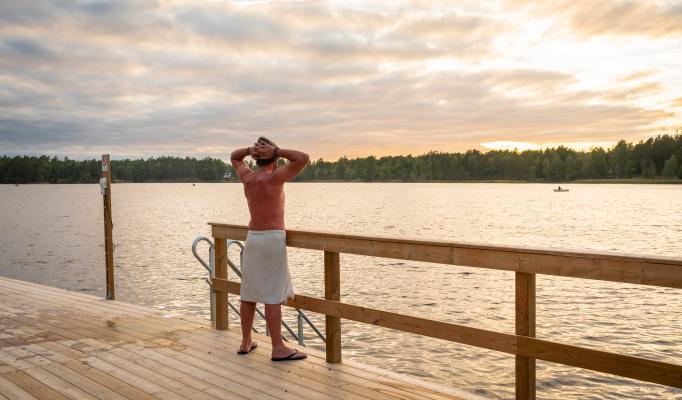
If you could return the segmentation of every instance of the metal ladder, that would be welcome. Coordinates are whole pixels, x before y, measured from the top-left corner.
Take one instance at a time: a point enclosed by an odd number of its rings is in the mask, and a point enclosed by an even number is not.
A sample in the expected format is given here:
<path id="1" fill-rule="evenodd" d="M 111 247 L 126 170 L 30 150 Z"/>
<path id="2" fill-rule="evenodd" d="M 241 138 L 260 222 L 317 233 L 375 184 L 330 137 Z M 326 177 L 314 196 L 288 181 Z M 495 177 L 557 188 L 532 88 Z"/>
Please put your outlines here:
<path id="1" fill-rule="evenodd" d="M 209 273 L 209 278 L 205 279 L 209 287 L 210 295 L 211 321 L 215 321 L 215 292 L 211 285 L 211 280 L 215 275 L 215 255 L 213 242 L 207 237 L 203 236 L 199 236 L 192 242 L 192 253 L 199 262 Z M 304 337 L 304 323 L 308 325 L 317 335 L 323 342 L 327 342 L 325 336 L 314 324 L 302 310 L 296 308 L 297 314 L 297 333 L 295 333 L 285 321 L 282 321 L 282 325 L 286 330 L 300 345 L 305 346 Z M 242 261 L 244 246 L 240 241 L 230 239 L 227 243 L 227 264 L 237 275 L 241 279 L 242 275 L 241 270 Z M 239 268 L 229 259 L 229 248 L 234 245 L 240 248 L 240 253 Z M 209 245 L 209 261 L 208 263 L 198 254 L 197 250 L 198 244 L 203 241 Z M 240 314 L 238 308 L 232 303 L 228 301 L 229 307 L 239 316 Z M 256 313 L 265 321 L 265 314 L 256 306 Z M 259 333 L 256 328 L 252 327 L 253 332 Z M 265 334 L 269 336 L 267 326 Z M 286 337 L 283 336 L 284 341 L 288 341 Z"/>

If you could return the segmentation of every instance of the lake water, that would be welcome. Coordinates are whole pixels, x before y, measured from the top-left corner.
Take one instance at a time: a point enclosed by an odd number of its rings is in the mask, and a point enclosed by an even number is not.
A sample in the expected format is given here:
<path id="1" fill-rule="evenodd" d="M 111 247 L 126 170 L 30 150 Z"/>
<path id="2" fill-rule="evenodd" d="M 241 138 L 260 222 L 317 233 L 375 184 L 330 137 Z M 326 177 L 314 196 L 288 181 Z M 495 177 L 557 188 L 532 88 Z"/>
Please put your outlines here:
<path id="1" fill-rule="evenodd" d="M 603 251 L 674 257 L 682 257 L 682 185 L 571 185 L 569 193 L 554 193 L 550 184 L 521 184 L 295 183 L 286 185 L 287 207 L 286 222 L 289 229 L 319 230 L 356 234 L 524 246 Z M 113 207 L 117 299 L 159 308 L 173 314 L 209 317 L 206 272 L 191 255 L 191 241 L 198 235 L 211 236 L 207 221 L 247 224 L 248 212 L 240 184 L 114 184 Z M 104 292 L 104 268 L 102 202 L 97 184 L 87 185 L 0 185 L 0 275 L 103 296 Z M 543 276 L 537 276 L 537 336 L 544 339 L 682 364 L 682 290 Z M 514 333 L 514 274 L 509 272 L 347 255 L 341 254 L 342 298 L 344 302 L 509 333 Z M 344 357 L 473 392 L 491 398 L 514 398 L 513 356 L 346 321 L 341 325 Z M 682 399 L 681 390 L 539 361 L 538 366 L 538 399 Z M 323 297 L 323 252 L 291 248 L 288 255 L 296 292 Z M 308 331 L 309 346 L 322 349 L 322 344 Z M 313 320 L 323 329 L 323 317 L 313 314 Z M 293 313 L 286 313 L 287 319 L 294 324 Z"/>

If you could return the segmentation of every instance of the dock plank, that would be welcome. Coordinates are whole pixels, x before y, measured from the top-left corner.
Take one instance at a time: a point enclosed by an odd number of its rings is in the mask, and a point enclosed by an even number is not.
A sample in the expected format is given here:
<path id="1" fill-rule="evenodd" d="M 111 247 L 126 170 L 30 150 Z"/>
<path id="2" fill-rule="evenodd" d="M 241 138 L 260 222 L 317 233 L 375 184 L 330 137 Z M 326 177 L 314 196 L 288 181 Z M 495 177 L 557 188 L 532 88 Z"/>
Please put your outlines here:
<path id="1" fill-rule="evenodd" d="M 127 400 L 127 398 L 106 387 L 99 384 L 58 363 L 53 363 L 42 368 L 87 393 L 101 400 Z"/>
<path id="2" fill-rule="evenodd" d="M 110 375 L 95 369 L 80 361 L 70 361 L 63 364 L 64 366 L 113 391 L 124 396 L 128 399 L 133 400 L 154 400 L 155 398 L 147 393 L 125 382 Z"/>
<path id="3" fill-rule="evenodd" d="M 426 398 L 441 399 L 445 398 L 449 399 L 456 398 L 452 396 L 432 395 L 435 393 L 429 393 L 429 397 L 424 397 L 420 395 L 415 395 L 408 392 L 403 393 L 402 390 L 403 385 L 396 385 L 393 381 L 393 385 L 384 385 L 378 391 L 375 384 L 373 387 L 373 392 L 370 398 L 413 399 L 421 399 Z M 136 326 L 131 332 L 132 336 L 137 334 L 136 330 L 141 330 L 148 333 L 142 326 Z M 357 386 L 356 382 L 349 382 L 344 385 L 347 387 L 353 387 Z M 87 319 L 80 322 L 81 323 L 92 323 L 92 318 L 88 317 Z M 73 326 L 79 324 L 72 319 L 69 325 Z M 357 373 L 364 376 L 367 375 L 366 371 L 362 371 Z M 323 356 L 316 357 L 321 361 L 324 360 Z M 101 329 L 97 326 L 93 326 L 93 329 Z M 119 324 L 116 329 L 122 329 Z M 396 386 L 402 389 L 400 390 L 396 390 Z M 423 395 L 424 390 L 420 389 Z M 142 320 L 141 324 L 145 324 Z M 273 364 L 278 366 L 280 364 Z M 144 336 L 145 339 L 148 336 Z M 412 388 L 408 385 L 410 389 Z"/>
<path id="4" fill-rule="evenodd" d="M 116 301 L 107 301 L 91 295 L 0 277 L 0 395 L 8 398 L 63 399 L 71 398 L 125 400 L 182 399 L 288 400 L 311 399 L 336 400 L 467 400 L 479 397 L 429 384 L 349 361 L 338 364 L 326 363 L 324 353 L 306 349 L 310 356 L 306 361 L 294 363 L 271 363 L 269 337 L 254 335 L 260 347 L 249 356 L 239 356 L 235 353 L 242 334 L 236 330 L 214 330 L 209 321 L 190 317 L 170 317 L 155 309 Z"/>
<path id="5" fill-rule="evenodd" d="M 96 400 L 98 399 L 65 380 L 49 372 L 45 369 L 41 367 L 33 367 L 22 371 L 25 373 L 40 382 L 48 386 L 55 391 L 70 399 L 87 400 Z"/>
<path id="6" fill-rule="evenodd" d="M 12 383 L 31 395 L 31 396 L 40 400 L 66 400 L 67 398 L 43 383 L 28 375 L 22 371 L 15 371 L 9 373 L 3 374 L 2 377 L 12 382 Z"/>
<path id="7" fill-rule="evenodd" d="M 21 388 L 11 381 L 0 375 L 0 396 L 1 394 L 3 399 L 30 400 L 35 400 L 36 398 L 28 392 Z"/>

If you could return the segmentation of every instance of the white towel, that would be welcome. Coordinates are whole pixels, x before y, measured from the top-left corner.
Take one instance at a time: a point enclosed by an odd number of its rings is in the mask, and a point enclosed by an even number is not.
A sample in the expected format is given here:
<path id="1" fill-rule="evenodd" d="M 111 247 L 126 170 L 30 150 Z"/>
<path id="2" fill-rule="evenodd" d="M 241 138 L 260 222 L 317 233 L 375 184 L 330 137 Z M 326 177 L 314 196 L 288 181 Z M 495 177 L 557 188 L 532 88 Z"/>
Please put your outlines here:
<path id="1" fill-rule="evenodd" d="M 247 237 L 243 254 L 242 274 L 240 296 L 241 301 L 257 302 L 267 304 L 284 304 L 290 298 L 294 297 L 293 285 L 288 267 L 286 245 L 286 232 L 282 230 L 265 230 L 259 231 L 249 230 Z"/>

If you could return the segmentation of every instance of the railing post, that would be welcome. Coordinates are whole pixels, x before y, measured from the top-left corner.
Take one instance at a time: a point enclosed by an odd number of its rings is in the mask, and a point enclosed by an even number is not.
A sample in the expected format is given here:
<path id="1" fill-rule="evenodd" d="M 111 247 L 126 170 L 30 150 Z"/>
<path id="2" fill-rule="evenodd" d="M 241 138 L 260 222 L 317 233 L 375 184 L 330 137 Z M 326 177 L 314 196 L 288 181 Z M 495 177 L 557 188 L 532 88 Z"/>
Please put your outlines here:
<path id="1" fill-rule="evenodd" d="M 225 238 L 214 238 L 215 276 L 217 278 L 228 279 L 227 266 L 227 242 Z M 215 323 L 215 328 L 218 330 L 225 330 L 229 328 L 228 319 L 228 293 L 224 291 L 217 291 L 215 299 L 216 308 Z"/>
<path id="2" fill-rule="evenodd" d="M 340 260 L 338 252 L 332 252 L 324 251 L 324 261 L 325 297 L 327 300 L 340 301 Z M 341 322 L 339 317 L 325 316 L 326 334 L 326 361 L 332 363 L 341 363 Z"/>
<path id="3" fill-rule="evenodd" d="M 516 308 L 515 317 L 516 334 L 535 338 L 536 332 L 536 277 L 534 273 L 516 272 L 515 277 Z M 530 358 L 517 355 L 515 358 L 516 392 L 516 400 L 536 400 L 536 362 L 534 358 Z"/>

